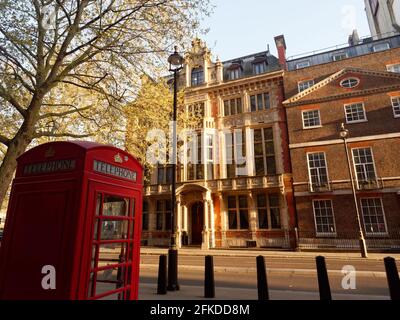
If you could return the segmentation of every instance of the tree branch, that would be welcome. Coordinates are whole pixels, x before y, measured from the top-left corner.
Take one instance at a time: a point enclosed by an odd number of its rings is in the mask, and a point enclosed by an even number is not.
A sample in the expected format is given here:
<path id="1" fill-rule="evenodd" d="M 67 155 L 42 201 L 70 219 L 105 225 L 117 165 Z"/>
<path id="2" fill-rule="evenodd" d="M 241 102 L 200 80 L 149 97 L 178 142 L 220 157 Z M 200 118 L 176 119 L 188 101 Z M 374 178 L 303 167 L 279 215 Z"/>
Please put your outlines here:
<path id="1" fill-rule="evenodd" d="M 0 135 L 0 143 L 1 143 L 8 147 L 11 141 L 11 140 L 6 137 L 2 135 Z"/>
<path id="2" fill-rule="evenodd" d="M 27 114 L 25 109 L 19 104 L 17 100 L 8 93 L 0 86 L 0 97 L 1 97 L 11 104 L 22 116 L 24 118 L 26 118 Z"/>
<path id="3" fill-rule="evenodd" d="M 91 134 L 75 134 L 66 132 L 60 133 L 42 132 L 37 132 L 34 136 L 34 138 L 49 137 L 61 138 L 63 137 L 78 138 L 76 139 L 83 138 L 87 138 L 93 135 Z"/>
<path id="4" fill-rule="evenodd" d="M 76 108 L 75 106 L 66 104 L 64 105 L 57 105 L 60 106 L 68 106 L 74 108 L 73 110 L 57 113 L 47 113 L 40 116 L 39 119 L 43 119 L 51 117 L 61 117 L 76 113 L 79 113 L 87 110 L 93 107 L 92 105 L 90 106 L 85 107 L 81 108 Z"/>

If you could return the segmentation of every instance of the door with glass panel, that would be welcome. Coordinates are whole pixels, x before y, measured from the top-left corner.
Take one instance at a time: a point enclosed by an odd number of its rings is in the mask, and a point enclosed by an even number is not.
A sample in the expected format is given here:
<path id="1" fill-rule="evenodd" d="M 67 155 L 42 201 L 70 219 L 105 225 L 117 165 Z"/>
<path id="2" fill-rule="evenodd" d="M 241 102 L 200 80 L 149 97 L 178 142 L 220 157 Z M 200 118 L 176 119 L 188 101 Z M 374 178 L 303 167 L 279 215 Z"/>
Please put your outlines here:
<path id="1" fill-rule="evenodd" d="M 88 299 L 125 300 L 129 299 L 132 288 L 132 263 L 134 248 L 134 243 L 133 236 L 135 221 L 135 199 L 131 198 L 104 193 L 97 193 L 96 198 L 96 210 L 94 220 L 91 253 L 90 278 L 88 290 Z"/>

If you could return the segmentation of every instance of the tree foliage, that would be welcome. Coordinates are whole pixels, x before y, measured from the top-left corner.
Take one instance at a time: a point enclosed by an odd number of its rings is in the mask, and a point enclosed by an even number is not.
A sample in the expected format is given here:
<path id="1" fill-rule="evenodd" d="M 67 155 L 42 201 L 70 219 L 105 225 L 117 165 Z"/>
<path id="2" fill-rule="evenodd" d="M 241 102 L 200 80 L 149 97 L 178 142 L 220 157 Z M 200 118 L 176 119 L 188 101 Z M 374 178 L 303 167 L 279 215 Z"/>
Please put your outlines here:
<path id="1" fill-rule="evenodd" d="M 0 0 L 0 151 L 3 156 L 0 168 L 0 203 L 2 202 L 16 166 L 16 158 L 31 145 L 46 140 L 69 138 L 85 138 L 95 136 L 99 140 L 122 145 L 124 126 L 124 106 L 134 100 L 138 88 L 140 75 L 144 72 L 157 75 L 163 67 L 168 54 L 176 44 L 182 47 L 198 31 L 200 19 L 209 12 L 209 0 Z"/>

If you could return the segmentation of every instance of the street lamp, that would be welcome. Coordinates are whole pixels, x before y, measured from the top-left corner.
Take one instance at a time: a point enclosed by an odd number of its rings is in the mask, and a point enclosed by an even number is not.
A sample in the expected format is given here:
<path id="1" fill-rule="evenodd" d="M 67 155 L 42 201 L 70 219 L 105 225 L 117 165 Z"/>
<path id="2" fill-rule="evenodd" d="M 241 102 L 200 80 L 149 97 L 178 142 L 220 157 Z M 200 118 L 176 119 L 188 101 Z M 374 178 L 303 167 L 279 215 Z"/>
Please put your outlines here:
<path id="1" fill-rule="evenodd" d="M 168 284 L 167 289 L 170 291 L 174 291 L 179 290 L 178 279 L 177 275 L 178 271 L 178 255 L 176 242 L 177 230 L 175 230 L 175 223 L 174 223 L 176 212 L 176 191 L 177 147 L 177 90 L 178 72 L 182 70 L 184 59 L 178 52 L 176 46 L 174 52 L 174 53 L 170 55 L 168 59 L 169 65 L 169 71 L 173 72 L 174 76 L 174 85 L 173 92 L 174 96 L 173 101 L 172 148 L 172 154 L 170 157 L 172 164 L 172 179 L 171 202 L 171 221 L 170 219 L 171 231 L 170 244 L 168 254 Z"/>
<path id="2" fill-rule="evenodd" d="M 360 247 L 361 255 L 363 258 L 367 258 L 368 256 L 367 248 L 363 230 L 362 227 L 360 218 L 360 214 L 358 202 L 356 194 L 356 189 L 353 176 L 353 172 L 352 172 L 347 140 L 349 136 L 349 130 L 346 129 L 344 123 L 342 123 L 340 133 L 340 137 L 343 139 L 344 143 L 349 172 L 351 183 L 353 196 L 356 210 L 356 213 L 359 230 L 359 243 Z"/>

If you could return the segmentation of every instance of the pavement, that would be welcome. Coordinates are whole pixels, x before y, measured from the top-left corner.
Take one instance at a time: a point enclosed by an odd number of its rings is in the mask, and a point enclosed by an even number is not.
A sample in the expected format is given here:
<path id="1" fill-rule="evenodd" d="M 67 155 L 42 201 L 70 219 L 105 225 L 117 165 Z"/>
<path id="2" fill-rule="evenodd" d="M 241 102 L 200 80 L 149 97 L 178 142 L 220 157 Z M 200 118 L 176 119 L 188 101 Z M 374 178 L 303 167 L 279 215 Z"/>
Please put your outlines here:
<path id="1" fill-rule="evenodd" d="M 289 258 L 293 260 L 302 259 L 313 259 L 317 256 L 321 255 L 326 257 L 326 259 L 336 259 L 348 262 L 355 261 L 381 261 L 386 257 L 391 256 L 400 262 L 400 254 L 384 253 L 370 253 L 367 259 L 361 257 L 359 252 L 307 252 L 275 251 L 255 249 L 225 249 L 201 250 L 198 248 L 185 248 L 179 250 L 179 255 L 188 257 L 192 256 L 197 258 L 208 255 L 224 257 L 245 257 L 254 258 L 260 255 L 264 256 L 268 266 L 268 258 L 282 259 Z M 139 299 L 144 300 L 257 300 L 257 288 L 252 289 L 246 288 L 216 287 L 216 293 L 217 299 L 206 299 L 203 297 L 204 291 L 204 287 L 200 285 L 185 285 L 181 286 L 180 290 L 175 292 L 170 292 L 166 295 L 156 295 L 157 283 L 140 283 L 139 295 Z M 319 295 L 318 291 L 312 291 L 270 290 L 270 296 L 271 300 L 319 300 Z M 168 253 L 168 249 L 164 248 L 141 247 L 141 269 L 156 272 L 159 266 L 152 261 L 157 259 L 146 259 L 146 256 L 157 256 Z M 248 274 L 251 278 L 256 272 L 256 268 L 237 265 L 231 265 L 227 266 L 214 266 L 214 273 L 231 273 L 233 277 L 238 276 L 242 277 Z M 334 300 L 388 300 L 390 296 L 384 295 L 372 295 L 348 293 L 342 291 L 341 293 L 332 292 L 332 296 Z M 289 277 L 293 275 L 304 275 L 311 276 L 317 273 L 315 269 L 277 268 L 267 268 L 268 274 L 285 274 Z M 204 266 L 190 264 L 187 259 L 181 259 L 179 263 L 179 270 L 194 271 L 204 272 Z M 359 276 L 378 278 L 386 278 L 386 273 L 379 271 L 357 271 Z M 342 270 L 328 270 L 329 276 L 343 276 Z"/>
<path id="2" fill-rule="evenodd" d="M 260 255 L 265 257 L 294 258 L 304 259 L 305 258 L 313 258 L 321 255 L 327 258 L 350 260 L 354 259 L 361 260 L 382 260 L 387 257 L 392 257 L 400 261 L 400 253 L 369 253 L 368 258 L 362 258 L 359 252 L 305 252 L 283 251 L 276 251 L 257 249 L 220 249 L 202 250 L 198 248 L 184 248 L 179 250 L 179 255 L 196 256 L 205 256 L 209 255 L 214 256 L 224 256 L 247 257 L 256 257 Z M 159 255 L 168 253 L 168 248 L 141 247 L 141 255 Z"/>
<path id="3" fill-rule="evenodd" d="M 216 298 L 212 299 L 208 299 L 204 298 L 204 286 L 180 286 L 180 291 L 168 292 L 167 295 L 157 295 L 157 284 L 142 283 L 139 288 L 139 300 L 147 300 L 154 301 L 167 300 L 171 301 L 198 300 L 206 300 L 210 301 L 227 300 L 238 301 L 253 300 L 257 300 L 257 288 L 252 289 L 238 288 L 216 287 L 215 292 Z M 275 290 L 269 290 L 270 298 L 272 300 L 318 300 L 320 299 L 318 291 L 303 291 Z M 332 300 L 390 300 L 389 296 L 370 295 L 334 293 L 333 291 L 332 296 Z"/>

